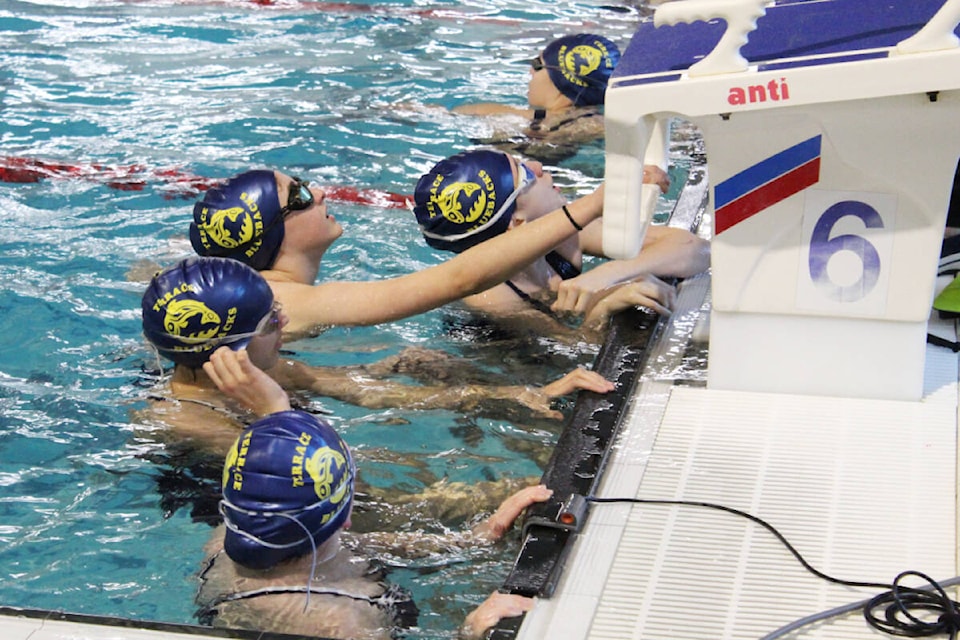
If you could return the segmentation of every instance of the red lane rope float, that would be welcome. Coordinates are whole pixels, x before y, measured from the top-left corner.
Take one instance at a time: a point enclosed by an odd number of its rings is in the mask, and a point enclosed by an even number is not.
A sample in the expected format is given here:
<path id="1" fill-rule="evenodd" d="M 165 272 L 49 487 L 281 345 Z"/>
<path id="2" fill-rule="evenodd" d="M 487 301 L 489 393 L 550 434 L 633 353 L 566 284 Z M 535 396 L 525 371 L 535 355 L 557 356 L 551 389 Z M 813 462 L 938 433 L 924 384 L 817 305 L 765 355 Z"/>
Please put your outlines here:
<path id="1" fill-rule="evenodd" d="M 66 163 L 14 156 L 2 156 L 0 160 L 0 181 L 14 183 L 35 183 L 45 179 L 58 179 L 79 178 L 100 182 L 118 190 L 137 191 L 143 190 L 148 184 L 159 180 L 175 188 L 187 197 L 210 188 L 219 182 L 176 169 L 151 169 L 145 165 L 135 164 L 120 166 L 112 166 L 93 163 Z"/>
<path id="2" fill-rule="evenodd" d="M 366 189 L 360 189 L 344 186 L 322 186 L 327 199 L 342 202 L 347 202 L 383 208 L 412 208 L 414 199 L 410 196 L 380 190 Z"/>
<path id="3" fill-rule="evenodd" d="M 112 188 L 127 191 L 141 191 L 150 184 L 159 182 L 172 192 L 169 197 L 191 197 L 221 183 L 222 180 L 203 177 L 175 168 L 152 169 L 145 165 L 135 164 L 120 166 L 111 166 L 93 163 L 70 164 L 13 156 L 0 156 L 0 182 L 15 183 L 36 183 L 46 179 L 83 179 L 100 182 Z M 332 201 L 353 203 L 384 208 L 409 208 L 413 204 L 410 196 L 374 189 L 362 189 L 346 186 L 323 186 L 326 198 Z"/>

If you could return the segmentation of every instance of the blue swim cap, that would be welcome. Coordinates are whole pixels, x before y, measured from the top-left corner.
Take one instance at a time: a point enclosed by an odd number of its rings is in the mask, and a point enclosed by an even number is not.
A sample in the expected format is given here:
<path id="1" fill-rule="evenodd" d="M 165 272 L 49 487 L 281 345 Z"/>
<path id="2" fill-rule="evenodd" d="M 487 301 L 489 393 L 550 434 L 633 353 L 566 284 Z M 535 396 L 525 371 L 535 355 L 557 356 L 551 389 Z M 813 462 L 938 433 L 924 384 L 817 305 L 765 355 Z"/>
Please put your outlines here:
<path id="1" fill-rule="evenodd" d="M 142 321 L 144 334 L 160 353 L 176 363 L 192 367 L 200 367 L 218 347 L 225 344 L 236 350 L 248 345 L 261 320 L 271 312 L 274 296 L 265 279 L 253 269 L 235 260 L 225 258 L 191 257 L 154 275 L 142 299 Z"/>
<path id="2" fill-rule="evenodd" d="M 477 150 L 457 154 L 441 161 L 419 179 L 414 194 L 414 212 L 427 244 L 434 248 L 458 253 L 506 231 L 516 207 L 515 201 L 501 211 L 502 205 L 514 191 L 515 182 L 511 165 L 506 153 L 489 150 Z"/>
<path id="3" fill-rule="evenodd" d="M 234 258 L 258 270 L 268 269 L 272 266 L 284 237 L 284 227 L 275 174 L 268 170 L 255 170 L 240 174 L 230 179 L 225 185 L 207 190 L 203 199 L 195 204 L 193 218 L 189 232 L 192 246 L 199 255 Z"/>
<path id="4" fill-rule="evenodd" d="M 571 100 L 575 106 L 602 105 L 607 84 L 614 69 L 620 58 L 620 52 L 616 44 L 602 36 L 591 34 L 578 34 L 559 38 L 548 45 L 542 52 L 542 59 L 551 80 L 560 92 Z"/>
<path id="5" fill-rule="evenodd" d="M 353 498 L 355 469 L 349 449 L 331 426 L 313 415 L 300 411 L 285 411 L 272 414 L 254 423 L 243 432 L 227 455 L 223 472 L 221 509 L 227 529 L 224 546 L 229 557 L 239 564 L 252 569 L 267 569 L 286 559 L 308 553 L 328 539 L 347 522 Z"/>

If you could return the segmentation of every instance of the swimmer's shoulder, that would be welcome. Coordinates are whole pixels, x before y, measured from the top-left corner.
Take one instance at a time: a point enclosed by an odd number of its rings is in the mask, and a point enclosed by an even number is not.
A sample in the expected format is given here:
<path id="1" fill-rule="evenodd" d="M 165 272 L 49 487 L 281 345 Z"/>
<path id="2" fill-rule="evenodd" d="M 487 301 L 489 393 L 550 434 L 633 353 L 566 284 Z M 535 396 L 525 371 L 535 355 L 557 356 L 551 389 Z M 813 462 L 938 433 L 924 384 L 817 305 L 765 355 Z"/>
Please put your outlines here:
<path id="1" fill-rule="evenodd" d="M 501 283 L 479 293 L 463 298 L 462 303 L 470 310 L 477 313 L 494 316 L 509 315 L 522 312 L 528 308 L 523 298 L 516 293 L 507 283 Z"/>
<path id="2" fill-rule="evenodd" d="M 549 140 L 578 141 L 587 141 L 597 139 L 604 136 L 604 120 L 602 112 L 597 106 L 573 107 L 559 112 L 551 113 L 538 113 L 539 118 L 534 117 L 531 123 L 529 135 Z"/>

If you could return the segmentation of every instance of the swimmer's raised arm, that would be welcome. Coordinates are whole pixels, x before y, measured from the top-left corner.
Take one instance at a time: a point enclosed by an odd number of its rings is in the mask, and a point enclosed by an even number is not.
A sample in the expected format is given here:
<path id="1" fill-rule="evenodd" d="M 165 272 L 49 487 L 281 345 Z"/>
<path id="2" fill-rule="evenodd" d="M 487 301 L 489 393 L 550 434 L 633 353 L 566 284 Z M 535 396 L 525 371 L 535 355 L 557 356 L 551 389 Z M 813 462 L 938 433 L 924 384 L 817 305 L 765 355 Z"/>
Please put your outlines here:
<path id="1" fill-rule="evenodd" d="M 501 283 L 575 233 L 576 229 L 560 208 L 537 220 L 479 244 L 436 266 L 396 278 L 365 282 L 331 282 L 315 285 L 271 279 L 271 287 L 291 320 L 285 330 L 294 335 L 306 335 L 320 327 L 335 325 L 368 325 L 391 321 L 422 313 Z M 566 206 L 578 225 L 583 228 L 602 215 L 603 186 Z"/>

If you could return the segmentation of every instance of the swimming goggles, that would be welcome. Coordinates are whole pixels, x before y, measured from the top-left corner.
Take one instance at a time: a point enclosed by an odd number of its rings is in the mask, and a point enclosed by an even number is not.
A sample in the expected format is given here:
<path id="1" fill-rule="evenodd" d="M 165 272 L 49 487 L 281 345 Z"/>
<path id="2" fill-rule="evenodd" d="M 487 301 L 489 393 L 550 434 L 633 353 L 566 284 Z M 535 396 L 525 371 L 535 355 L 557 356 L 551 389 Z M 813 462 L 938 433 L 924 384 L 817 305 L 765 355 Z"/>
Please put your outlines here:
<path id="1" fill-rule="evenodd" d="M 514 190 L 506 199 L 494 215 L 492 220 L 499 219 L 516 200 L 521 195 L 531 188 L 535 184 L 537 177 L 535 173 L 525 164 L 518 162 L 518 173 L 519 183 Z"/>
<path id="2" fill-rule="evenodd" d="M 547 67 L 540 56 L 538 56 L 528 61 L 534 72 L 539 71 Z"/>
<path id="3" fill-rule="evenodd" d="M 291 213 L 297 211 L 302 211 L 307 209 L 314 204 L 315 199 L 309 188 L 309 180 L 302 180 L 298 177 L 292 177 L 289 187 L 287 204 L 280 209 L 279 216 L 283 220 Z"/>
<path id="4" fill-rule="evenodd" d="M 231 334 L 210 338 L 195 338 L 170 334 L 165 335 L 180 342 L 195 345 L 191 347 L 177 347 L 176 351 L 191 351 L 196 352 L 205 351 L 221 345 L 225 345 L 260 336 L 270 335 L 280 329 L 280 317 L 282 313 L 282 307 L 280 303 L 274 302 L 270 310 L 258 323 L 254 331 L 241 333 Z"/>

